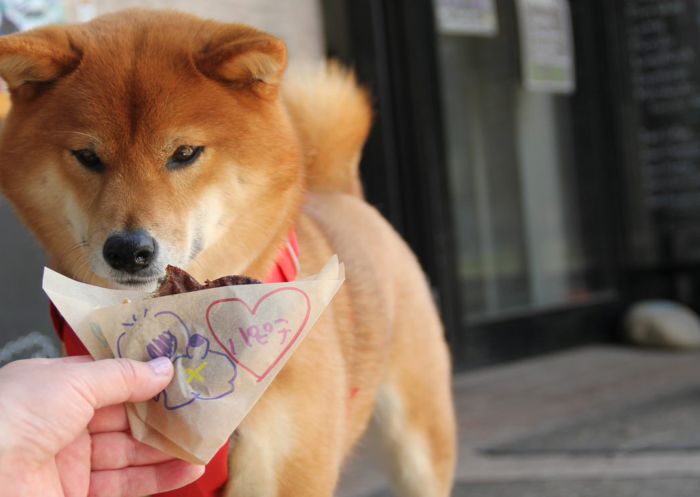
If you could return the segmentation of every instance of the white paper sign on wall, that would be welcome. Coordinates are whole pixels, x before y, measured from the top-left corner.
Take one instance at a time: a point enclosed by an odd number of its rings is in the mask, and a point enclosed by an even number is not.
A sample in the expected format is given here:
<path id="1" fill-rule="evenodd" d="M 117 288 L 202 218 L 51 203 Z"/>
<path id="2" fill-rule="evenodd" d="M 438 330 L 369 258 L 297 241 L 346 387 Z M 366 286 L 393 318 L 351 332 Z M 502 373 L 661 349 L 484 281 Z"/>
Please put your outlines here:
<path id="1" fill-rule="evenodd" d="M 575 92 L 575 65 L 570 6 L 568 0 L 517 0 L 520 37 L 523 84 L 528 91 L 569 94 Z"/>
<path id="2" fill-rule="evenodd" d="M 457 35 L 496 36 L 498 31 L 497 13 L 494 0 L 435 0 L 435 11 L 438 30 L 441 34 Z"/>

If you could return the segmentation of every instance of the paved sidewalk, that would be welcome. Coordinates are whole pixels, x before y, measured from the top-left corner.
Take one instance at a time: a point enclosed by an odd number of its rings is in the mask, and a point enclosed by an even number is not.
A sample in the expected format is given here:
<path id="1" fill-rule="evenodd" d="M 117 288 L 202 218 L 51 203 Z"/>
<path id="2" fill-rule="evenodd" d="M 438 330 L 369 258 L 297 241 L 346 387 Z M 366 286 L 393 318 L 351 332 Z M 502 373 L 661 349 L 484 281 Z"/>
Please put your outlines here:
<path id="1" fill-rule="evenodd" d="M 457 376 L 454 383 L 459 423 L 460 455 L 454 497 L 697 497 L 700 493 L 700 353 L 675 353 L 600 346 L 584 348 Z M 373 455 L 361 448 L 345 471 L 337 497 L 388 497 L 385 480 Z"/>

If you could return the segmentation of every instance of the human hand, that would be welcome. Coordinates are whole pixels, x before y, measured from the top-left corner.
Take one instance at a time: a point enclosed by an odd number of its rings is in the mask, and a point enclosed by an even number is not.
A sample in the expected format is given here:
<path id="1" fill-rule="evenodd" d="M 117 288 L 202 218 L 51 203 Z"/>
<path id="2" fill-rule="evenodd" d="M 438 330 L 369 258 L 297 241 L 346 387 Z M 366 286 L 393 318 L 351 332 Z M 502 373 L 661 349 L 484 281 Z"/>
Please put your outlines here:
<path id="1" fill-rule="evenodd" d="M 172 378 L 173 368 L 169 358 L 159 358 L 147 363 L 124 359 L 91 360 L 88 356 L 56 359 L 33 359 L 17 361 L 0 368 L 0 486 L 3 496 L 82 497 L 89 496 L 112 497 L 135 497 L 171 490 L 185 485 L 202 475 L 204 468 L 181 461 L 137 441 L 129 434 L 124 402 L 136 402 L 149 399 L 164 389 Z"/>

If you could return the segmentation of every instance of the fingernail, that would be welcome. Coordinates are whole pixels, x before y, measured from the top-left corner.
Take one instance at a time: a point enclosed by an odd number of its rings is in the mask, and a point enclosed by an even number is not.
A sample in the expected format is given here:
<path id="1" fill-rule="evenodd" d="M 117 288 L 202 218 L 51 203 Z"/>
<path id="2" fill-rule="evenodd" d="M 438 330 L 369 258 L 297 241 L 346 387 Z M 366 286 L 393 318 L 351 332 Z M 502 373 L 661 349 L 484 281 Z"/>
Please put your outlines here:
<path id="1" fill-rule="evenodd" d="M 164 356 L 160 356 L 148 362 L 149 365 L 154 373 L 159 376 L 165 376 L 169 375 L 172 368 L 172 364 L 169 358 Z"/>

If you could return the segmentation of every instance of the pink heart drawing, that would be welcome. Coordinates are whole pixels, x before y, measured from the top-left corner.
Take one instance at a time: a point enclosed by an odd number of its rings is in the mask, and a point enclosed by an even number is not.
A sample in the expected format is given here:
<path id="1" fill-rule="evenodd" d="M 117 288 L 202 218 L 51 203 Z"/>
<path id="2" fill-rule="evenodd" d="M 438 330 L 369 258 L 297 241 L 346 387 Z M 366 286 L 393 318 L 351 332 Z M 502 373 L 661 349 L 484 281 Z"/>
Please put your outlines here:
<path id="1" fill-rule="evenodd" d="M 249 304 L 239 298 L 227 298 L 214 301 L 207 308 L 206 319 L 209 330 L 216 341 L 235 363 L 255 377 L 259 383 L 277 366 L 297 340 L 306 326 L 310 317 L 311 305 L 309 296 L 300 289 L 293 287 L 282 287 L 263 295 L 252 308 Z M 244 308 L 252 317 L 267 316 L 265 322 L 255 323 L 255 319 L 241 319 L 242 323 L 217 321 L 212 313 L 224 310 L 223 306 L 236 306 Z M 295 293 L 300 305 L 306 307 L 302 314 L 297 306 L 292 311 L 293 316 L 278 316 L 273 313 L 281 300 L 293 298 Z M 255 349 L 246 354 L 242 354 L 243 349 Z"/>

